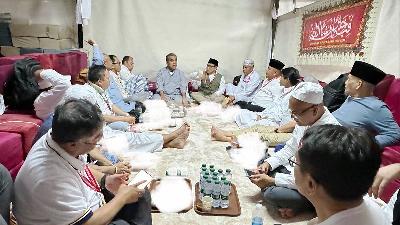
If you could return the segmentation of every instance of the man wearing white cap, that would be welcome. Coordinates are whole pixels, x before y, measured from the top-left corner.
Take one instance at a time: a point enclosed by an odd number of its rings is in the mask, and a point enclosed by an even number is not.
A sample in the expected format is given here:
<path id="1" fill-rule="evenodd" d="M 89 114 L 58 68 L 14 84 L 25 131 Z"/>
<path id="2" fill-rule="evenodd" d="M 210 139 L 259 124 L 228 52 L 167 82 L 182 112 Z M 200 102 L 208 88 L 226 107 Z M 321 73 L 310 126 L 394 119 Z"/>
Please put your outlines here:
<path id="1" fill-rule="evenodd" d="M 269 65 L 266 71 L 266 76 L 263 82 L 259 86 L 256 91 L 253 97 L 250 99 L 239 101 L 236 104 L 240 106 L 242 109 L 246 109 L 250 111 L 257 112 L 262 112 L 266 108 L 280 96 L 283 92 L 283 88 L 280 84 L 280 77 L 282 73 L 282 69 L 284 68 L 285 64 L 278 60 L 274 59 L 270 59 Z"/>
<path id="2" fill-rule="evenodd" d="M 242 68 L 243 73 L 237 86 L 229 85 L 227 85 L 227 87 L 226 91 L 229 96 L 225 104 L 230 105 L 231 105 L 239 101 L 249 101 L 255 93 L 261 81 L 260 75 L 254 70 L 254 61 L 251 59 L 246 59 L 243 63 L 243 70 Z"/>
<path id="3" fill-rule="evenodd" d="M 299 147 L 301 140 L 306 129 L 312 126 L 316 126 L 326 124 L 339 124 L 327 108 L 323 106 L 323 92 L 322 87 L 318 84 L 307 82 L 301 82 L 294 91 L 289 101 L 289 106 L 293 118 L 297 123 L 291 137 L 280 151 L 265 160 L 259 167 L 255 174 L 250 177 L 251 181 L 262 189 L 264 199 L 271 205 L 278 209 L 283 218 L 293 217 L 299 211 L 312 209 L 312 205 L 305 197 L 298 193 L 294 180 L 293 173 L 293 167 L 289 166 L 289 161 L 295 154 Z"/>

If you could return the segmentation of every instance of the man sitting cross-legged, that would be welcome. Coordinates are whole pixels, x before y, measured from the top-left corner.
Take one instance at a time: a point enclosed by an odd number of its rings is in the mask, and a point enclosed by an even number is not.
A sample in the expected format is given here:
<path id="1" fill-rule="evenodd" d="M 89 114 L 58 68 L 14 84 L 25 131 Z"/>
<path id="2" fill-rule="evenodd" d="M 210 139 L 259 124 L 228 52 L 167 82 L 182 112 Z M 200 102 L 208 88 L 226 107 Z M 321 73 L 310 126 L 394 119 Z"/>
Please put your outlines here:
<path id="1" fill-rule="evenodd" d="M 323 97 L 323 92 L 322 87 L 318 84 L 307 82 L 302 82 L 294 92 L 289 101 L 289 106 L 292 116 L 297 124 L 293 132 L 292 137 L 288 140 L 283 148 L 272 156 L 265 159 L 253 176 L 250 178 L 252 182 L 261 188 L 264 198 L 268 203 L 268 205 L 272 206 L 280 212 L 281 216 L 285 218 L 292 217 L 298 212 L 312 209 L 311 205 L 296 189 L 293 176 L 293 167 L 288 164 L 288 160 L 294 156 L 298 149 L 302 137 L 305 131 L 310 127 L 326 124 L 339 124 L 333 116 L 322 103 Z"/>
<path id="2" fill-rule="evenodd" d="M 381 162 L 380 156 L 381 152 L 380 148 L 373 138 L 364 130 L 334 125 L 323 125 L 308 129 L 305 133 L 295 159 L 292 160 L 294 170 L 295 182 L 299 192 L 307 198 L 315 208 L 317 214 L 316 218 L 309 222 L 310 225 L 391 225 L 387 216 L 377 203 L 370 198 L 366 194 L 373 181 Z"/>

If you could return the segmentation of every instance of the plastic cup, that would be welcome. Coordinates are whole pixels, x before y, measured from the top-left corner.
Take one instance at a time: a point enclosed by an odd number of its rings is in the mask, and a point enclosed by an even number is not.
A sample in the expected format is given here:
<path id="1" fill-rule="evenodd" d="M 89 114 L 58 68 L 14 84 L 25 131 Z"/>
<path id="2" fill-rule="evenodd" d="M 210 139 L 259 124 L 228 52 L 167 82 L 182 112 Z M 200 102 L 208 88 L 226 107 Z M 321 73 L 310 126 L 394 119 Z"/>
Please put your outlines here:
<path id="1" fill-rule="evenodd" d="M 212 207 L 213 198 L 209 196 L 204 196 L 202 199 L 202 210 L 206 212 L 207 212 L 211 211 Z"/>

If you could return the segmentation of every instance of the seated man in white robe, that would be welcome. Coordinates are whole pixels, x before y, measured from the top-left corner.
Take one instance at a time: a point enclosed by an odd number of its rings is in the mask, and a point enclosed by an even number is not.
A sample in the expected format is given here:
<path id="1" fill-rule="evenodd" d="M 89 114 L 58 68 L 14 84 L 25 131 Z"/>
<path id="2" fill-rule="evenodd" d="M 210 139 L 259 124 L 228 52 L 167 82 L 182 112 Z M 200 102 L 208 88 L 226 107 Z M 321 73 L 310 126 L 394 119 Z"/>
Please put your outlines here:
<path id="1" fill-rule="evenodd" d="M 134 63 L 135 65 L 133 57 L 129 56 L 124 56 L 122 60 L 121 70 L 120 71 L 120 75 L 121 79 L 125 82 L 125 88 L 128 94 L 128 98 L 133 101 L 140 101 L 142 102 L 148 99 L 152 98 L 153 93 L 149 91 L 148 90 L 148 82 L 146 77 L 141 74 L 137 74 L 133 73 Z"/>
<path id="2" fill-rule="evenodd" d="M 188 83 L 187 79 L 185 75 L 181 70 L 177 69 L 177 56 L 173 53 L 169 53 L 166 57 L 166 62 L 167 66 L 159 70 L 157 77 L 157 94 L 152 97 L 155 99 L 160 99 L 168 102 L 172 101 L 178 104 L 182 104 L 184 106 L 189 106 L 189 102 L 186 95 L 188 88 Z"/>
<path id="3" fill-rule="evenodd" d="M 294 91 L 289 101 L 289 106 L 292 115 L 297 124 L 290 138 L 282 149 L 271 156 L 266 158 L 264 161 L 250 178 L 253 183 L 260 187 L 265 201 L 276 210 L 280 213 L 281 217 L 286 218 L 293 217 L 298 213 L 304 211 L 309 211 L 313 210 L 311 203 L 296 190 L 296 186 L 294 182 L 293 172 L 293 168 L 287 161 L 294 156 L 301 145 L 301 139 L 304 133 L 308 128 L 325 124 L 339 124 L 330 112 L 323 104 L 323 92 L 322 87 L 318 84 L 307 82 L 301 82 Z"/>
<path id="4" fill-rule="evenodd" d="M 231 83 L 226 85 L 226 94 L 230 96 L 226 98 L 223 103 L 223 106 L 232 105 L 240 101 L 249 101 L 254 95 L 257 89 L 261 82 L 260 76 L 254 69 L 254 61 L 251 59 L 246 59 L 243 63 L 243 70 L 242 68 L 243 73 L 237 86 L 235 86 Z"/>
<path id="5" fill-rule="evenodd" d="M 256 112 L 260 112 L 269 107 L 269 105 L 277 99 L 282 94 L 283 88 L 280 84 L 280 77 L 282 73 L 281 71 L 285 65 L 280 61 L 275 59 L 271 59 L 268 67 L 266 71 L 266 78 L 261 84 L 258 88 L 253 97 L 248 101 L 244 101 L 244 100 L 236 102 L 236 105 L 239 105 L 242 109 L 246 109 L 250 111 Z"/>
<path id="6" fill-rule="evenodd" d="M 255 125 L 259 125 L 279 127 L 286 124 L 292 120 L 289 108 L 289 100 L 293 91 L 298 83 L 302 80 L 301 79 L 299 72 L 295 67 L 289 67 L 282 70 L 282 74 L 280 77 L 280 84 L 284 89 L 280 96 L 274 100 L 265 105 L 265 109 L 261 112 L 254 112 L 244 109 L 239 112 L 235 117 L 235 121 L 239 127 L 247 127 Z"/>

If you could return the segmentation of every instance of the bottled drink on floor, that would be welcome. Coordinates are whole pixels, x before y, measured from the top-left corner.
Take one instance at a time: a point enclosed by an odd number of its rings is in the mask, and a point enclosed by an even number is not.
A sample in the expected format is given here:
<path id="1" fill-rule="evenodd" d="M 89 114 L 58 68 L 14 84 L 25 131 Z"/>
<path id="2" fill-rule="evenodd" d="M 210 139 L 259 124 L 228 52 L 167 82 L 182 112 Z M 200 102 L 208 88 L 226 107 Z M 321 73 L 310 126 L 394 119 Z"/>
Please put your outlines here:
<path id="1" fill-rule="evenodd" d="M 262 208 L 263 206 L 261 204 L 257 204 L 252 214 L 252 225 L 263 225 Z"/>

